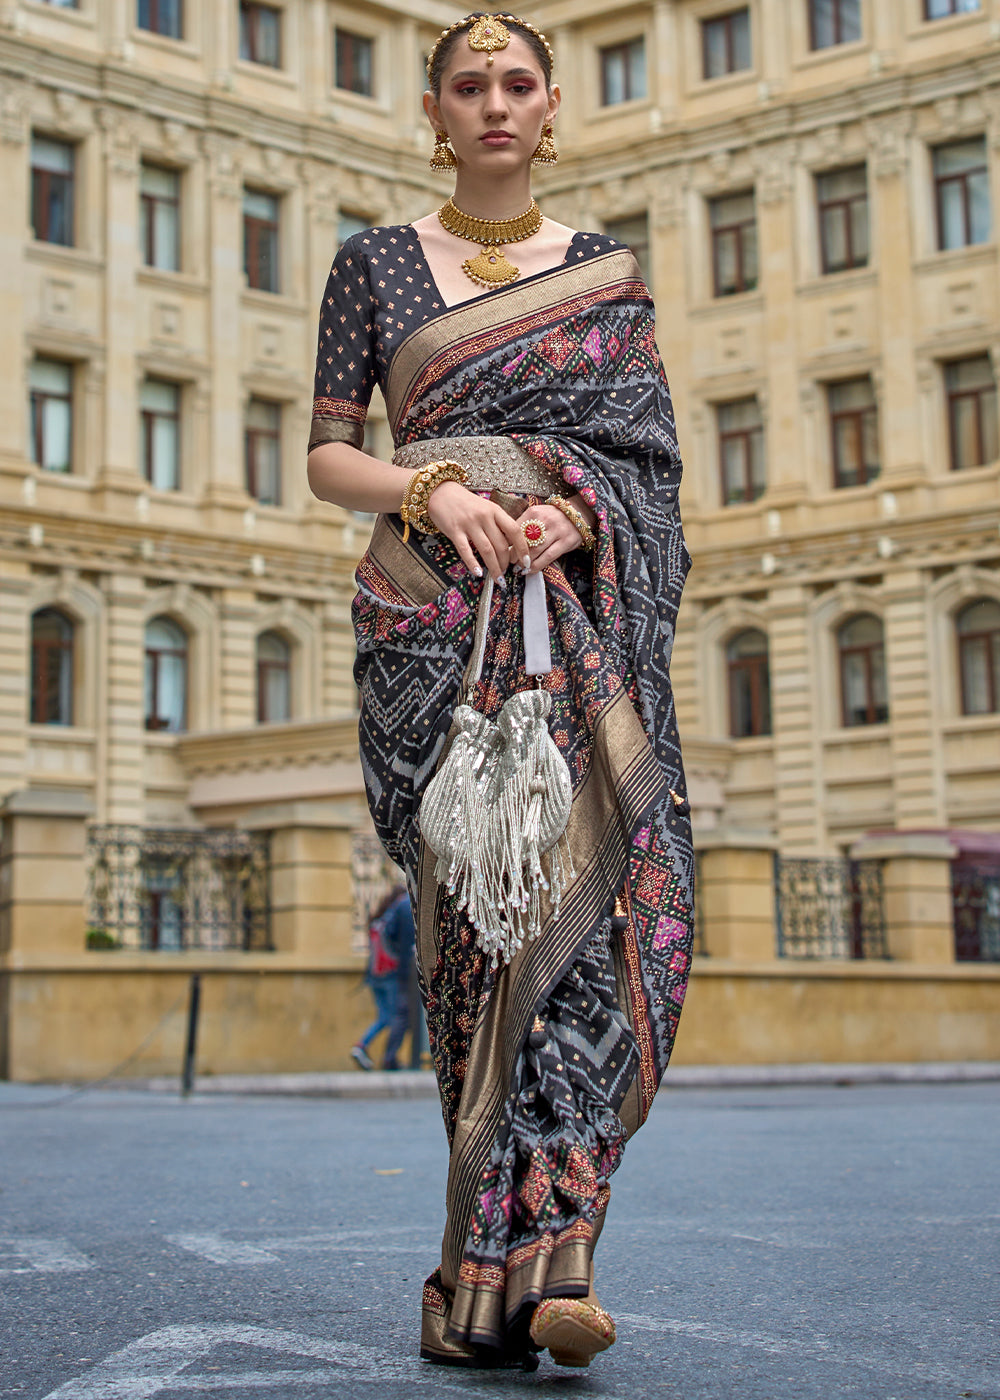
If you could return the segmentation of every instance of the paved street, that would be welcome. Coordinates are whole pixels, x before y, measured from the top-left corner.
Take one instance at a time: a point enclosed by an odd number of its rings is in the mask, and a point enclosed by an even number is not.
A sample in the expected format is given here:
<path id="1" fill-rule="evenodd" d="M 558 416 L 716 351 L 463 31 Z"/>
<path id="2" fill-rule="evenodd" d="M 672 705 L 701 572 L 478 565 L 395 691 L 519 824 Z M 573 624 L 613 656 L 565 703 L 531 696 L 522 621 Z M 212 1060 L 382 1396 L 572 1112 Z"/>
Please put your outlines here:
<path id="1" fill-rule="evenodd" d="M 273 1400 L 432 1400 L 439 1396 L 711 1400 L 841 1400 L 996 1400 L 1000 1393 L 997 1275 L 1000 1216 L 1000 1084 L 678 1089 L 663 1094 L 615 1180 L 609 1221 L 598 1254 L 598 1291 L 618 1322 L 619 1344 L 584 1373 L 564 1372 L 544 1359 L 535 1375 L 453 1372 L 420 1364 L 415 1353 L 421 1283 L 435 1262 L 442 1220 L 445 1146 L 437 1103 L 425 1099 L 365 1101 L 199 1097 L 185 1103 L 165 1094 L 99 1091 L 68 1098 L 59 1090 L 0 1085 L 0 1396 L 40 1400 L 229 1400 L 260 1396 Z"/>

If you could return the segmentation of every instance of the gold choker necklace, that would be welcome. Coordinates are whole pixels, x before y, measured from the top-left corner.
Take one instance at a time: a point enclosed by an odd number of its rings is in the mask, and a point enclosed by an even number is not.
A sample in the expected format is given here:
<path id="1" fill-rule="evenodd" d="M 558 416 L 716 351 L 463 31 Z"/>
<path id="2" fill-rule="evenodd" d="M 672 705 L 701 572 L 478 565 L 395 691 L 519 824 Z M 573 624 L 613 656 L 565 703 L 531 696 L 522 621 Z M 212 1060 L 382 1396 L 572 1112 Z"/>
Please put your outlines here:
<path id="1" fill-rule="evenodd" d="M 467 276 L 479 285 L 489 288 L 506 285 L 518 277 L 521 270 L 510 262 L 503 251 L 502 245 L 521 241 L 535 234 L 541 228 L 543 216 L 534 198 L 525 213 L 505 220 L 486 220 L 467 214 L 450 199 L 438 212 L 439 219 L 445 229 L 457 236 L 480 245 L 482 250 L 475 258 L 464 261 L 462 267 Z"/>

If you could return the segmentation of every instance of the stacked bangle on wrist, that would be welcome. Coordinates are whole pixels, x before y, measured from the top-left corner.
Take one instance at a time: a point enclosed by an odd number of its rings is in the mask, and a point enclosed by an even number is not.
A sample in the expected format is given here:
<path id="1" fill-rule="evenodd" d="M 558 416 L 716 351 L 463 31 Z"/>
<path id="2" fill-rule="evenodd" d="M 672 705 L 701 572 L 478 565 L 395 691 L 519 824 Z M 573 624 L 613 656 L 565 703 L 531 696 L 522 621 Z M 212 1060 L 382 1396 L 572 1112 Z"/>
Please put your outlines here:
<path id="1" fill-rule="evenodd" d="M 438 533 L 427 512 L 428 501 L 436 487 L 447 481 L 454 481 L 464 485 L 467 481 L 467 473 L 461 465 L 451 460 L 444 459 L 428 463 L 413 474 L 407 484 L 400 509 L 400 514 L 404 524 L 403 541 L 407 542 L 411 525 L 424 533 Z"/>
<path id="2" fill-rule="evenodd" d="M 596 540 L 594 533 L 581 512 L 565 498 L 557 495 L 551 495 L 544 504 L 554 506 L 560 510 L 577 529 L 581 536 L 582 546 L 585 550 L 593 550 Z"/>

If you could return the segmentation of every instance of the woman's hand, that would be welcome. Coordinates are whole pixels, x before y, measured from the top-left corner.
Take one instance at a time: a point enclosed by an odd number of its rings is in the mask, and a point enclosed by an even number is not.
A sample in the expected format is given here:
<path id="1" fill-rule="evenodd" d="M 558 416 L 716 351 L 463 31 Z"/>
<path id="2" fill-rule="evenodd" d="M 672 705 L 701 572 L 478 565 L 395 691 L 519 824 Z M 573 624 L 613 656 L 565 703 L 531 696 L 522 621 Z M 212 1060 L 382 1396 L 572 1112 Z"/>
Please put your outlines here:
<path id="1" fill-rule="evenodd" d="M 448 537 L 471 572 L 481 577 L 484 566 L 497 583 L 512 563 L 530 564 L 530 554 L 520 530 L 520 523 L 512 518 L 501 506 L 469 490 L 458 482 L 443 482 L 433 490 L 427 502 L 427 514 L 439 531 Z"/>
<path id="2" fill-rule="evenodd" d="M 559 507 L 542 504 L 525 510 L 516 523 L 519 530 L 527 521 L 536 520 L 544 526 L 545 534 L 543 543 L 530 551 L 529 565 L 525 569 L 526 574 L 540 572 L 564 555 L 582 546 L 581 533 Z M 592 509 L 579 495 L 572 498 L 570 503 L 578 509 L 592 529 L 596 518 Z"/>

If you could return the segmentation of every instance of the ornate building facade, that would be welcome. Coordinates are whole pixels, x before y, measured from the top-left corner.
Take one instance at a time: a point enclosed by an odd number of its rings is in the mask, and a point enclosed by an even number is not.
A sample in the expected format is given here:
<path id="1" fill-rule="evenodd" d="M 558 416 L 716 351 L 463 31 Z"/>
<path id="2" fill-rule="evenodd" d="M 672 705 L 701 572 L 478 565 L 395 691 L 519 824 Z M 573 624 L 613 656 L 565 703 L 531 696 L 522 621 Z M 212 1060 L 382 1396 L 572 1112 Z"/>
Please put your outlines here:
<path id="1" fill-rule="evenodd" d="M 0 308 L 6 373 L 0 383 L 0 894 L 0 1067 L 20 1075 L 105 1069 L 133 1033 L 121 1020 L 79 1060 L 80 971 L 132 978 L 133 1000 L 155 1018 L 176 993 L 157 950 L 186 947 L 177 849 L 130 867 L 129 845 L 150 829 L 235 827 L 271 833 L 270 952 L 231 942 L 204 945 L 231 1020 L 263 970 L 313 979 L 295 984 L 319 1027 L 352 1025 L 343 977 L 357 968 L 351 940 L 364 809 L 354 745 L 349 600 L 369 521 L 311 499 L 304 475 L 318 301 L 335 247 L 355 228 L 422 215 L 442 197 L 420 104 L 424 53 L 461 8 L 434 0 L 225 0 L 0 0 Z M 707 854 L 755 848 L 765 862 L 703 871 L 712 926 L 702 946 L 722 958 L 774 956 L 770 856 L 839 857 L 871 830 L 1000 828 L 1000 450 L 996 390 L 1000 321 L 996 230 L 1000 214 L 1000 0 L 572 0 L 544 0 L 529 11 L 553 42 L 564 101 L 557 125 L 561 162 L 538 179 L 545 212 L 575 226 L 607 229 L 633 246 L 653 291 L 686 466 L 685 521 L 694 562 L 672 666 L 698 835 Z M 311 1066 L 322 1056 L 272 977 L 269 1007 L 217 1064 Z M 84 844 L 93 870 L 95 828 L 132 880 L 125 896 L 103 868 L 100 909 L 117 898 L 136 952 L 123 962 L 120 935 L 82 927 Z M 367 443 L 380 456 L 392 449 L 383 413 L 373 405 Z M 87 978 L 95 1021 L 112 985 Z M 211 897 L 226 890 L 224 841 Z M 49 1021 L 17 1011 L 48 998 Z M 712 903 L 742 888 L 740 908 Z"/>

